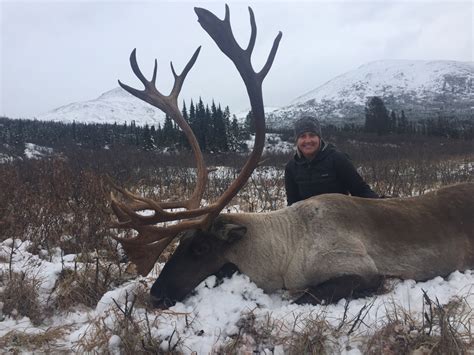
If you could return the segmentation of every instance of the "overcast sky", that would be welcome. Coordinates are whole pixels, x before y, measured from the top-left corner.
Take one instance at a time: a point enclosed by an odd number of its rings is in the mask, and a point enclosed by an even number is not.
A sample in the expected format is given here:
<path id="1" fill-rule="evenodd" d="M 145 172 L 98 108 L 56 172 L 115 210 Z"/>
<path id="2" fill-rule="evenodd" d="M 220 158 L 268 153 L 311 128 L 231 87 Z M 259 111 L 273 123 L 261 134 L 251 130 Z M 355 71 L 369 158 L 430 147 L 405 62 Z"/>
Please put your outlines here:
<path id="1" fill-rule="evenodd" d="M 202 97 L 205 102 L 215 101 L 230 106 L 232 113 L 249 108 L 244 86 L 230 60 L 222 54 L 198 23 L 192 7 L 197 6 L 211 10 L 222 19 L 224 15 L 224 2 L 165 1 L 0 1 L 1 27 L 0 58 L 0 115 L 11 117 L 32 117 L 69 103 L 92 99 L 118 86 L 117 79 L 141 89 L 141 84 L 131 71 L 128 59 L 132 49 L 137 48 L 138 62 L 146 76 L 151 77 L 154 58 L 158 59 L 158 89 L 167 95 L 173 82 L 169 62 L 180 72 L 198 46 L 202 45 L 201 54 L 186 80 L 180 96 L 181 100 Z M 284 33 L 273 67 L 263 84 L 265 106 L 282 106 L 338 75 L 374 60 L 388 59 L 473 61 L 474 52 L 473 37 L 473 1 L 358 1 L 251 1 L 228 1 L 234 33 L 242 46 L 246 47 L 250 30 L 247 6 L 251 5 L 256 16 L 258 31 L 253 63 L 259 71 L 279 30 Z"/>

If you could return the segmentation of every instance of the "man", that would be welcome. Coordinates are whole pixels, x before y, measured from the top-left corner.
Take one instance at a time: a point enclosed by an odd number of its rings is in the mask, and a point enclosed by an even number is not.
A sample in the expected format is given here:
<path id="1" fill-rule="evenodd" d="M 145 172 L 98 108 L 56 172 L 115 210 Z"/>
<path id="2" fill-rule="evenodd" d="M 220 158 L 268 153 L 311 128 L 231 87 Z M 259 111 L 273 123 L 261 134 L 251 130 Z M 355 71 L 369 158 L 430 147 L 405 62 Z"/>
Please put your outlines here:
<path id="1" fill-rule="evenodd" d="M 349 159 L 347 155 L 336 150 L 334 146 L 325 142 L 321 137 L 321 130 L 320 123 L 314 117 L 304 116 L 295 123 L 294 128 L 297 151 L 293 159 L 288 162 L 285 169 L 285 185 L 288 205 L 308 198 L 312 196 L 328 193 L 339 193 L 368 198 L 379 198 L 359 174 Z"/>

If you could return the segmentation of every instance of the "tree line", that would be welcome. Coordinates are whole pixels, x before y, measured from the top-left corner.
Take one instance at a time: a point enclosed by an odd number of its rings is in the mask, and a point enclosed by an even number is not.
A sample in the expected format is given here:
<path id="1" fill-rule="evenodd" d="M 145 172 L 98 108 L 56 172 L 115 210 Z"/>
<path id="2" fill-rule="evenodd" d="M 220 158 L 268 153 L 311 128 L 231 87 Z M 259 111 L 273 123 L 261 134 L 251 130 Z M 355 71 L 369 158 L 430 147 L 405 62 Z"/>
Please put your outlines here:
<path id="1" fill-rule="evenodd" d="M 11 152 L 17 149 L 20 156 L 26 142 L 54 148 L 64 148 L 72 144 L 91 149 L 110 148 L 117 146 L 130 146 L 146 151 L 163 150 L 167 148 L 189 148 L 189 144 L 183 132 L 171 118 L 166 116 L 163 124 L 139 126 L 135 121 L 122 124 L 96 124 L 75 122 L 67 123 L 21 119 L 11 119 L 4 117 L 0 117 L 0 144 L 9 147 Z M 182 113 L 192 129 L 203 152 L 234 152 L 246 150 L 246 142 L 253 132 L 250 112 L 243 123 L 239 122 L 234 114 L 231 118 L 229 106 L 222 109 L 220 104 L 205 105 L 200 97 L 195 104 L 192 99 L 188 108 L 183 101 Z"/>
<path id="2" fill-rule="evenodd" d="M 88 149 L 111 149 L 115 147 L 128 147 L 142 151 L 186 150 L 190 148 L 185 135 L 170 117 L 165 117 L 164 124 L 139 126 L 134 121 L 122 124 L 89 124 L 76 122 L 66 123 L 19 119 L 0 118 L 0 159 L 2 152 L 19 156 L 23 155 L 26 143 L 60 149 L 76 146 Z M 452 117 L 440 116 L 424 121 L 415 121 L 406 115 L 403 109 L 400 113 L 386 109 L 383 99 L 371 96 L 365 106 L 365 126 L 346 125 L 342 127 L 324 126 L 325 134 L 341 132 L 357 133 L 363 131 L 380 135 L 392 134 L 419 135 L 451 138 L 474 139 L 474 121 L 457 119 Z M 246 142 L 254 131 L 252 115 L 250 111 L 243 122 L 239 122 L 235 115 L 231 115 L 228 105 L 223 110 L 221 104 L 205 104 L 200 97 L 195 103 L 192 99 L 189 104 L 182 103 L 182 114 L 191 127 L 203 152 L 214 153 L 247 151 Z M 280 133 L 283 140 L 293 140 L 293 133 L 291 129 L 273 132 Z"/>
<path id="3" fill-rule="evenodd" d="M 462 120 L 440 114 L 436 117 L 421 121 L 409 120 L 406 115 L 404 109 L 398 113 L 393 110 L 389 111 L 380 97 L 375 96 L 369 98 L 366 103 L 365 110 L 365 116 L 364 131 L 370 133 L 375 133 L 379 135 L 396 134 L 412 134 L 452 138 L 474 139 L 474 123 L 469 119 Z"/>

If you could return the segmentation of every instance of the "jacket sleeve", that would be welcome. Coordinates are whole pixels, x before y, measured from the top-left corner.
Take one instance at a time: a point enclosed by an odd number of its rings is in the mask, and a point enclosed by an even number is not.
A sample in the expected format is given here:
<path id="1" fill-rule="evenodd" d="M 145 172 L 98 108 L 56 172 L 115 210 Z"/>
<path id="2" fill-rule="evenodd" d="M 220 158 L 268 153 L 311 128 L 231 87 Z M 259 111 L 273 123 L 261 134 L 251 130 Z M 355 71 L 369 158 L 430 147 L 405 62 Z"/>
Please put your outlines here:
<path id="1" fill-rule="evenodd" d="M 379 197 L 362 178 L 354 166 L 351 162 L 348 156 L 342 153 L 338 152 L 335 161 L 335 166 L 336 172 L 338 176 L 342 181 L 345 187 L 350 193 L 353 196 L 368 198 L 379 198 Z"/>
<path id="2" fill-rule="evenodd" d="M 298 201 L 302 199 L 299 198 L 298 188 L 291 168 L 290 163 L 286 165 L 285 170 L 285 187 L 287 199 L 287 205 L 289 206 Z"/>

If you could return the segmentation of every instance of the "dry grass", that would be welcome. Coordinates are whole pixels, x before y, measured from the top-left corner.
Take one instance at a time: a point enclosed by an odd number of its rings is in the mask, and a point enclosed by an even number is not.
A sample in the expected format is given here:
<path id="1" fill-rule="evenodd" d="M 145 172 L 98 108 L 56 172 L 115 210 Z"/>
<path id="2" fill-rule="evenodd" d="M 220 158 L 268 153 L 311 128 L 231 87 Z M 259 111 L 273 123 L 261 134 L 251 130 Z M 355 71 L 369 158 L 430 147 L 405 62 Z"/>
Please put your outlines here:
<path id="1" fill-rule="evenodd" d="M 339 330 L 332 326 L 325 320 L 325 312 L 313 313 L 302 315 L 296 315 L 291 325 L 282 320 L 274 318 L 270 313 L 266 314 L 262 319 L 257 319 L 253 311 L 244 314 L 237 324 L 239 332 L 222 346 L 217 349 L 217 353 L 231 354 L 236 353 L 264 353 L 273 352 L 277 346 L 284 350 L 286 354 L 332 354 L 337 347 L 334 339 Z"/>
<path id="2" fill-rule="evenodd" d="M 57 346 L 57 342 L 61 339 L 68 329 L 63 326 L 57 327 L 49 328 L 39 333 L 32 334 L 18 331 L 11 331 L 0 338 L 0 349 L 11 354 L 17 354 L 24 353 L 25 350 L 32 351 L 40 351 L 37 353 L 59 353 L 59 346 Z"/>
<path id="3" fill-rule="evenodd" d="M 125 305 L 120 306 L 116 303 L 117 308 L 112 309 L 103 316 L 92 321 L 89 326 L 88 329 L 75 345 L 74 350 L 79 353 L 110 353 L 118 350 L 124 354 L 132 354 L 143 353 L 158 354 L 165 352 L 159 349 L 163 342 L 153 337 L 151 328 L 156 327 L 156 318 L 150 323 L 149 312 L 145 312 L 145 320 L 135 319 L 133 311 L 136 300 L 135 296 L 131 296 L 131 303 L 126 298 Z M 168 353 L 172 353 L 174 349 L 170 347 Z M 178 346 L 178 343 L 173 346 Z"/>
<path id="4" fill-rule="evenodd" d="M 291 335 L 285 341 L 288 345 L 286 351 L 290 354 L 331 354 L 333 347 L 332 340 L 335 329 L 329 325 L 322 313 L 318 314 L 311 314 L 306 318 L 296 323 Z"/>
<path id="5" fill-rule="evenodd" d="M 95 307 L 104 294 L 111 289 L 130 279 L 131 276 L 123 271 L 120 265 L 109 263 L 102 263 L 97 258 L 95 264 L 87 263 L 82 265 L 74 270 L 70 269 L 63 269 L 59 276 L 52 294 L 53 300 L 53 307 L 63 311 L 80 304 L 90 307 Z"/>
<path id="6" fill-rule="evenodd" d="M 441 305 L 438 301 L 431 300 L 425 292 L 423 319 L 416 318 L 409 312 L 397 306 L 392 313 L 388 315 L 387 323 L 367 341 L 366 354 L 437 354 L 441 355 L 456 354 L 466 354 L 474 349 L 474 337 L 472 333 L 471 326 L 474 319 L 472 310 L 465 298 L 455 298 L 445 305 Z"/>
<path id="7" fill-rule="evenodd" d="M 272 349 L 277 342 L 278 337 L 276 334 L 280 327 L 279 322 L 274 319 L 268 314 L 263 321 L 258 321 L 253 311 L 249 311 L 243 315 L 236 325 L 238 328 L 238 333 L 234 336 L 217 350 L 217 353 L 229 354 L 238 353 L 259 353 L 268 349 Z"/>
<path id="8" fill-rule="evenodd" d="M 31 273 L 22 272 L 20 273 L 11 273 L 5 276 L 5 283 L 0 294 L 0 299 L 3 304 L 2 313 L 8 315 L 13 318 L 16 318 L 25 316 L 29 318 L 33 324 L 38 325 L 40 324 L 43 318 L 43 312 L 38 298 L 39 294 L 40 280 L 32 275 Z"/>

